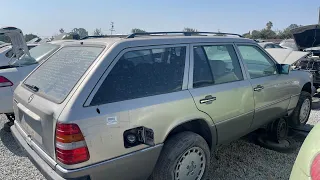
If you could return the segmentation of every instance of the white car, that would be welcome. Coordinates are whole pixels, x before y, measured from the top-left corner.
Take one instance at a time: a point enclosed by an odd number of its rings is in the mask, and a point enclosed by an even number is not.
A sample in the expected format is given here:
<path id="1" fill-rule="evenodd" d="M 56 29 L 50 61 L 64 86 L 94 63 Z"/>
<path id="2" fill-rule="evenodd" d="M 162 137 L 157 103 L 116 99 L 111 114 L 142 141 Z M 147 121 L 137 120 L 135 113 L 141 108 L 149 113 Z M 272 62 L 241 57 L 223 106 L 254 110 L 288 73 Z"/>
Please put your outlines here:
<path id="1" fill-rule="evenodd" d="M 31 71 L 37 67 L 41 60 L 45 59 L 57 50 L 59 49 L 62 43 L 59 41 L 41 44 L 29 50 L 29 49 L 25 41 L 21 30 L 13 27 L 7 28 L 1 28 L 0 33 L 10 37 L 12 44 L 12 51 L 14 56 L 19 57 L 18 59 L 14 59 L 10 61 L 5 63 L 4 65 L 0 65 L 0 114 L 6 114 L 11 123 L 14 119 L 13 110 L 13 92 L 16 87 Z"/>
<path id="2" fill-rule="evenodd" d="M 268 49 L 279 48 L 282 49 L 280 48 L 284 48 L 279 45 L 272 42 L 259 42 L 258 44 L 265 49 Z"/>

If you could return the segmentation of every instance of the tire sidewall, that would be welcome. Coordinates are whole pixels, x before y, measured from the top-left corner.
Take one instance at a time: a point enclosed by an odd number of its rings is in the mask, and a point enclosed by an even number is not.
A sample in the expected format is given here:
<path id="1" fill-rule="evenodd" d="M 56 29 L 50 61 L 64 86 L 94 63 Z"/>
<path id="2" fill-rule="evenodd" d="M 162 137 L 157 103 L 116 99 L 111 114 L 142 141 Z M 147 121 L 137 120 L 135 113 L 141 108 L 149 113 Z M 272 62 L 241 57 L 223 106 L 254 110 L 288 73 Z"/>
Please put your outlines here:
<path id="1" fill-rule="evenodd" d="M 312 98 L 310 93 L 302 91 L 300 96 L 299 99 L 297 106 L 291 116 L 290 121 L 290 125 L 295 127 L 299 126 L 304 125 L 306 124 L 309 118 L 311 112 L 312 104 Z M 305 99 L 309 99 L 310 103 L 310 108 L 307 116 L 305 122 L 301 123 L 300 120 L 300 113 L 302 106 L 302 105 L 305 100 Z"/>
<path id="2" fill-rule="evenodd" d="M 190 132 L 183 132 L 174 136 L 166 141 L 162 150 L 160 157 L 159 157 L 151 179 L 156 180 L 174 180 L 174 175 L 175 167 L 182 156 L 188 150 L 193 147 L 197 147 L 202 149 L 205 154 L 206 161 L 205 164 L 205 168 L 204 173 L 201 179 L 206 179 L 210 163 L 210 151 L 208 146 L 206 142 L 200 135 Z"/>

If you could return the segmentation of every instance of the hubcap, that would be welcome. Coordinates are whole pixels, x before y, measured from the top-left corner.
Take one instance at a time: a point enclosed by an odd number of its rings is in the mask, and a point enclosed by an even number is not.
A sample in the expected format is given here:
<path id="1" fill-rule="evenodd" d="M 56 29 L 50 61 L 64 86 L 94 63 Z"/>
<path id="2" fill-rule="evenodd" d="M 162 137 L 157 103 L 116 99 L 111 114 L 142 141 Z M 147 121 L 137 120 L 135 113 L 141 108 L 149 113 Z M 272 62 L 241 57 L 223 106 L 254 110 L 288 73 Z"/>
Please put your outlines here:
<path id="1" fill-rule="evenodd" d="M 309 99 L 305 99 L 301 107 L 300 111 L 300 115 L 299 117 L 300 123 L 304 123 L 306 121 L 310 111 L 311 107 L 311 103 Z"/>
<path id="2" fill-rule="evenodd" d="M 192 147 L 183 154 L 179 159 L 175 168 L 174 174 L 175 180 L 200 180 L 202 177 L 204 173 L 206 162 L 206 158 L 204 152 L 201 148 L 197 147 Z"/>

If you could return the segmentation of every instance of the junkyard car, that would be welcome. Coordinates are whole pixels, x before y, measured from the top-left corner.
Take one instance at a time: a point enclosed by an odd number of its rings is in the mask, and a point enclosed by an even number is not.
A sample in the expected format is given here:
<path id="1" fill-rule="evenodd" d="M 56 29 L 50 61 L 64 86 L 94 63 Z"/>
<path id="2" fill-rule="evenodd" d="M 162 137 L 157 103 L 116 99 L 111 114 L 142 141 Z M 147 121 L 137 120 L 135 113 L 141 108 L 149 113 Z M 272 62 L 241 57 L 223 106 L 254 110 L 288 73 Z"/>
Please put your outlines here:
<path id="1" fill-rule="evenodd" d="M 284 48 L 279 45 L 272 42 L 259 42 L 258 44 L 262 47 L 266 49 L 273 48 Z"/>
<path id="2" fill-rule="evenodd" d="M 17 58 L 14 55 L 13 50 L 11 45 L 7 45 L 7 46 L 0 48 L 0 68 L 4 66 L 8 66 L 10 62 L 10 61 L 14 61 Z M 38 45 L 36 44 L 27 44 L 29 50 L 35 47 L 36 46 Z M 19 59 L 18 57 L 17 59 Z"/>
<path id="3" fill-rule="evenodd" d="M 316 180 L 320 179 L 320 137 L 319 139 L 320 133 L 320 124 L 316 124 L 313 128 L 303 143 L 297 157 L 290 176 L 290 180 Z"/>
<path id="4" fill-rule="evenodd" d="M 70 179 L 74 178 L 91 179 L 144 179 L 148 178 L 165 180 L 172 179 L 205 179 L 210 166 L 210 151 L 216 148 L 218 144 L 234 140 L 279 118 L 286 116 L 293 125 L 305 124 L 310 114 L 312 78 L 310 72 L 298 71 L 289 72 L 291 66 L 278 63 L 261 47 L 253 40 L 235 37 L 211 36 L 207 33 L 196 32 L 196 33 L 185 32 L 181 35 L 169 32 L 161 33 L 137 33 L 124 38 L 108 38 L 88 39 L 62 45 L 60 49 L 31 72 L 16 89 L 14 95 L 14 109 L 16 120 L 11 130 L 17 141 L 24 147 L 32 161 L 48 179 Z"/>

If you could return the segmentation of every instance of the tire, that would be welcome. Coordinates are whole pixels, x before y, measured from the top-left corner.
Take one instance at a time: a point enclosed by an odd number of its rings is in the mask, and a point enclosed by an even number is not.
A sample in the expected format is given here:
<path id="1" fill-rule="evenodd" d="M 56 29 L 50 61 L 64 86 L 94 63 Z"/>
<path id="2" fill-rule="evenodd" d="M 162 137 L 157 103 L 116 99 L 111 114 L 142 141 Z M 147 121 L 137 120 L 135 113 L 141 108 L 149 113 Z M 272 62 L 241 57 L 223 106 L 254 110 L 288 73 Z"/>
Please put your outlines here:
<path id="1" fill-rule="evenodd" d="M 150 179 L 155 180 L 183 180 L 187 178 L 185 176 L 190 175 L 187 177 L 193 177 L 193 179 L 197 179 L 197 173 L 201 175 L 202 174 L 201 180 L 206 179 L 210 163 L 210 150 L 206 141 L 199 135 L 192 132 L 187 131 L 175 135 L 169 138 L 165 143 L 159 158 Z M 193 158 L 196 162 L 194 163 Z M 204 165 L 204 169 L 202 168 Z M 192 167 L 192 169 L 189 168 Z"/>
<path id="2" fill-rule="evenodd" d="M 297 105 L 294 110 L 292 114 L 290 116 L 288 120 L 289 125 L 292 127 L 296 127 L 305 125 L 307 122 L 308 121 L 311 110 L 312 100 L 311 94 L 308 92 L 302 91 L 299 98 Z M 305 101 L 309 101 L 309 109 L 307 113 L 306 114 L 305 118 L 301 119 L 301 122 L 300 119 L 300 114 L 302 106 L 303 105 Z"/>
<path id="3" fill-rule="evenodd" d="M 272 139 L 277 142 L 278 141 L 286 139 L 288 134 L 288 126 L 287 122 L 284 118 L 280 118 L 272 122 L 270 129 L 268 133 L 271 138 Z"/>
<path id="4" fill-rule="evenodd" d="M 257 139 L 257 144 L 264 148 L 266 148 L 275 151 L 283 153 L 291 153 L 295 151 L 298 147 L 298 146 L 297 142 L 293 139 L 289 137 L 285 138 L 287 139 L 282 140 L 279 142 L 275 142 L 275 141 L 270 139 L 266 136 L 259 136 Z M 283 143 L 284 142 L 286 143 Z"/>

